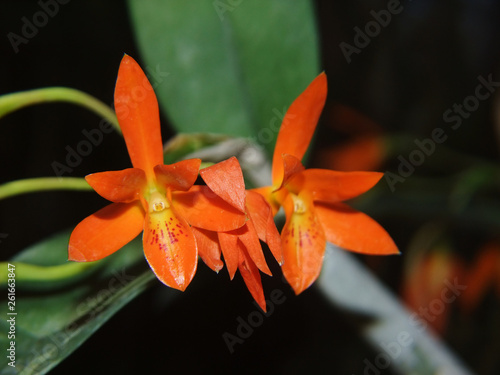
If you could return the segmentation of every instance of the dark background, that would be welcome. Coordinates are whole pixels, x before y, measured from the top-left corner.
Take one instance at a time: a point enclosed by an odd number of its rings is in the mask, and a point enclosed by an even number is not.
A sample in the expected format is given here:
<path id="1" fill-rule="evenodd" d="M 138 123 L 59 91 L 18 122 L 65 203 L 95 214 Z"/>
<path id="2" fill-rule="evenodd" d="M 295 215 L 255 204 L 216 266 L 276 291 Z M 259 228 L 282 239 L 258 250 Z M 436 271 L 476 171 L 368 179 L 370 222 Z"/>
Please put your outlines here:
<path id="1" fill-rule="evenodd" d="M 198 275 L 185 293 L 168 292 L 160 283 L 127 306 L 52 372 L 56 374 L 81 373 L 211 373 L 362 374 L 365 360 L 376 356 L 356 333 L 357 320 L 333 309 L 313 287 L 297 298 L 279 278 L 264 279 L 266 294 L 275 289 L 283 290 L 286 299 L 242 345 L 236 345 L 234 354 L 229 353 L 222 336 L 224 332 L 235 334 L 238 316 L 245 318 L 256 309 L 241 279 L 229 283 L 224 272 L 217 276 L 200 264 Z M 317 0 L 316 4 L 323 67 L 329 78 L 329 103 L 339 102 L 352 106 L 376 121 L 387 132 L 404 132 L 414 135 L 428 136 L 431 130 L 442 125 L 442 112 L 473 92 L 479 75 L 499 77 L 500 1 L 424 1 L 402 2 L 404 9 L 360 54 L 353 54 L 351 64 L 347 63 L 338 45 L 343 41 L 353 45 L 354 27 L 362 27 L 371 20 L 370 11 L 387 8 L 387 1 L 339 1 Z M 36 1 L 0 1 L 0 94 L 48 86 L 65 86 L 80 89 L 111 105 L 118 66 L 124 52 L 141 61 L 134 39 L 125 3 L 121 1 L 73 1 L 61 6 L 57 14 L 15 53 L 7 37 L 9 31 L 21 35 L 22 17 L 30 17 L 40 9 Z M 82 108 L 68 104 L 58 103 L 30 107 L 0 119 L 0 183 L 28 177 L 54 176 L 53 161 L 65 162 L 66 146 L 74 147 L 83 139 L 82 130 L 97 129 L 100 119 Z M 1 258 L 5 259 L 55 232 L 74 226 L 84 217 L 103 206 L 104 200 L 92 193 L 53 192 L 32 194 L 0 201 Z M 498 137 L 491 114 L 493 102 L 489 99 L 451 136 L 448 145 L 460 151 L 498 162 Z M 67 176 L 83 176 L 91 172 L 127 168 L 129 163 L 123 140 L 112 132 Z M 410 234 L 419 223 L 376 218 L 385 226 L 403 251 Z M 379 276 L 396 292 L 404 256 L 398 259 L 382 260 L 381 270 L 393 270 Z M 319 146 L 335 145 L 344 135 L 328 129 L 328 103 L 319 130 L 323 136 Z M 163 112 L 162 127 L 164 140 L 173 133 Z M 475 233 L 464 233 L 465 241 L 476 241 Z M 473 367 L 474 357 L 460 352 Z"/>

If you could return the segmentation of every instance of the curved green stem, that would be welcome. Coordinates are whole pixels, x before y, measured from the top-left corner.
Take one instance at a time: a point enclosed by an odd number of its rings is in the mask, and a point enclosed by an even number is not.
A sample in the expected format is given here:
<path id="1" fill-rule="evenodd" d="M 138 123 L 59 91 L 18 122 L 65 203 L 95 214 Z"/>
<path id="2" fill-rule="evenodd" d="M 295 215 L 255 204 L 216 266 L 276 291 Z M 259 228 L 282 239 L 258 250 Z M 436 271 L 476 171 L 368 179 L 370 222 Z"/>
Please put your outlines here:
<path id="1" fill-rule="evenodd" d="M 48 287 L 52 287 L 56 284 L 65 285 L 70 281 L 75 281 L 84 277 L 90 272 L 100 266 L 103 262 L 91 262 L 85 263 L 69 262 L 63 265 L 51 266 L 42 266 L 13 261 L 8 262 L 0 262 L 0 284 L 3 288 L 8 283 L 10 270 L 12 270 L 15 276 L 11 277 L 15 282 L 16 287 L 32 285 L 39 288 Z"/>
<path id="2" fill-rule="evenodd" d="M 0 96 L 0 117 L 27 106 L 37 104 L 60 101 L 72 103 L 87 108 L 111 123 L 117 132 L 121 134 L 121 132 L 115 112 L 106 104 L 92 96 L 79 90 L 63 87 L 50 87 L 25 91 L 8 94 Z"/>
<path id="3" fill-rule="evenodd" d="M 0 200 L 10 197 L 22 194 L 50 190 L 64 190 L 87 191 L 91 191 L 92 189 L 85 180 L 84 178 L 62 177 L 45 177 L 43 178 L 35 178 L 12 181 L 0 185 Z"/>

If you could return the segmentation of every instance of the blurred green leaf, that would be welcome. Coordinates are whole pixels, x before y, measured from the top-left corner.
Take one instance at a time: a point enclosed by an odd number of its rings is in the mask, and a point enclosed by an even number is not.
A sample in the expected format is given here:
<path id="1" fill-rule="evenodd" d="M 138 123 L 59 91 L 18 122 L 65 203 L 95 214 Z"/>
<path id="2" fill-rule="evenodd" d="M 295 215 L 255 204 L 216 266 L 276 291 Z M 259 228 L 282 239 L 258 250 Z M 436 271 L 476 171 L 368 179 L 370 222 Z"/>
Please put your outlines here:
<path id="1" fill-rule="evenodd" d="M 5 354 L 0 357 L 0 366 L 3 370 L 2 374 L 38 374 L 45 373 L 55 366 L 77 348 L 118 310 L 144 290 L 156 279 L 144 260 L 141 240 L 137 238 L 120 250 L 104 260 L 97 262 L 93 272 L 86 272 L 84 277 L 68 278 L 66 282 L 52 283 L 44 288 L 32 288 L 20 281 L 16 282 L 15 317 L 15 336 L 12 340 L 8 338 L 9 327 L 8 316 L 7 292 L 2 297 L 0 312 L 4 319 L 0 320 L 1 331 L 0 346 L 5 349 L 10 348 L 10 341 L 15 342 L 16 361 L 15 368 L 8 366 L 9 359 Z M 35 245 L 16 256 L 13 261 L 45 266 L 59 265 L 66 262 L 69 232 L 64 232 Z M 16 267 L 16 272 L 21 273 L 22 263 Z"/>
<path id="2" fill-rule="evenodd" d="M 282 1 L 252 0 L 206 0 L 193 2 L 170 0 L 153 0 L 149 1 L 129 0 L 132 21 L 144 62 L 143 67 L 147 72 L 161 104 L 166 111 L 175 128 L 181 132 L 213 132 L 231 136 L 252 137 L 269 151 L 273 149 L 278 130 L 287 107 L 307 86 L 319 72 L 318 47 L 312 2 L 308 0 Z"/>

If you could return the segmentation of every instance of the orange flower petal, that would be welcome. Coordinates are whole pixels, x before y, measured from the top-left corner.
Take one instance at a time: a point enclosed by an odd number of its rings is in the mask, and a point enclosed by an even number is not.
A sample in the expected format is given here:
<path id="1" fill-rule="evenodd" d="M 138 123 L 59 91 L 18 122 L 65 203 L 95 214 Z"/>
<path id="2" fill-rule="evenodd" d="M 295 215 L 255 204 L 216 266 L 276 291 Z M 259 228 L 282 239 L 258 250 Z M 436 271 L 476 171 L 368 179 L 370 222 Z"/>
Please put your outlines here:
<path id="1" fill-rule="evenodd" d="M 173 190 L 186 191 L 194 184 L 197 178 L 199 169 L 201 163 L 201 159 L 188 159 L 173 164 L 167 165 L 160 164 L 155 166 L 154 169 L 156 177 L 158 183 Z"/>
<path id="2" fill-rule="evenodd" d="M 500 248 L 498 244 L 492 242 L 485 245 L 480 249 L 475 261 L 475 262 L 467 276 L 466 289 L 460 299 L 461 306 L 464 308 L 467 313 L 471 313 L 480 303 L 483 299 L 485 295 L 495 282 L 499 275 L 500 259 Z"/>
<path id="3" fill-rule="evenodd" d="M 353 198 L 364 193 L 371 188 L 383 177 L 383 173 L 375 172 L 340 172 L 331 170 L 319 169 L 308 169 L 294 175 L 287 181 L 286 186 L 291 192 L 297 193 L 301 191 L 306 190 L 312 193 L 314 201 L 321 201 L 334 203 Z"/>
<path id="4" fill-rule="evenodd" d="M 282 186 L 286 184 L 287 184 L 288 180 L 301 172 L 305 170 L 305 168 L 302 164 L 301 161 L 294 156 L 292 155 L 284 154 L 283 156 L 284 174 L 283 179 Z M 298 191 L 295 193 L 298 194 Z"/>
<path id="5" fill-rule="evenodd" d="M 146 184 L 146 177 L 143 170 L 136 168 L 123 169 L 125 170 L 103 172 L 87 175 L 85 178 L 91 187 L 100 195 L 104 198 L 110 201 L 128 203 L 140 199 L 142 190 L 143 190 Z"/>
<path id="6" fill-rule="evenodd" d="M 139 202 L 131 203 L 114 203 L 107 206 L 89 216 L 77 225 L 70 236 L 69 245 L 69 260 L 82 262 L 83 261 L 95 261 L 103 258 L 113 253 L 121 248 L 137 236 L 143 230 L 144 218 L 144 212 Z"/>
<path id="7" fill-rule="evenodd" d="M 256 188 L 249 190 L 249 191 L 257 193 L 265 199 L 265 200 L 270 206 L 271 207 L 273 216 L 278 212 L 281 206 L 279 202 L 275 199 L 275 195 L 273 192 L 274 188 L 272 186 L 269 186 L 265 187 Z M 248 195 L 247 194 L 247 198 L 248 200 Z"/>
<path id="8" fill-rule="evenodd" d="M 276 227 L 273 217 L 274 216 L 270 206 L 262 196 L 254 191 L 247 191 L 246 205 L 248 213 L 255 227 L 258 237 L 267 244 L 273 255 L 279 264 L 283 265 L 283 255 L 281 241 L 281 237 Z"/>
<path id="9" fill-rule="evenodd" d="M 338 246 L 354 252 L 375 255 L 380 255 L 399 254 L 399 250 L 390 236 L 377 222 L 365 214 L 354 209 L 342 203 L 329 204 L 323 203 L 315 203 L 315 207 L 316 213 L 324 229 L 328 241 Z"/>
<path id="10" fill-rule="evenodd" d="M 200 175 L 211 190 L 224 200 L 240 211 L 245 212 L 245 189 L 244 180 L 240 165 L 236 157 L 232 157 L 226 160 L 209 167 L 205 168 L 200 171 Z"/>
<path id="11" fill-rule="evenodd" d="M 253 297 L 258 304 L 265 313 L 266 311 L 266 303 L 263 291 L 260 274 L 258 269 L 256 265 L 252 261 L 252 260 L 245 250 L 239 251 L 239 263 L 238 268 L 247 287 Z"/>
<path id="12" fill-rule="evenodd" d="M 196 241 L 193 233 L 189 225 L 183 218 L 176 214 L 172 208 L 164 208 L 163 210 L 148 212 L 146 216 L 143 244 L 145 256 L 150 266 L 160 281 L 170 287 L 184 291 L 191 281 L 196 271 L 198 254 Z"/>
<path id="13" fill-rule="evenodd" d="M 218 196 L 208 187 L 195 185 L 188 192 L 172 192 L 172 203 L 177 212 L 189 222 L 193 226 L 204 229 L 215 231 L 228 231 L 236 229 L 244 225 L 246 218 L 245 214 L 230 205 Z"/>
<path id="14" fill-rule="evenodd" d="M 153 178 L 153 167 L 159 164 L 163 164 L 163 152 L 161 136 L 158 104 L 154 91 L 146 76 L 138 64 L 132 57 L 125 55 L 122 60 L 119 68 L 114 97 L 116 114 L 122 131 L 133 166 L 144 170 L 149 180 Z"/>
<path id="15" fill-rule="evenodd" d="M 199 255 L 206 265 L 217 273 L 223 268 L 224 264 L 221 260 L 221 251 L 218 239 L 217 232 L 209 231 L 193 227 L 192 226 L 192 230 L 195 236 L 197 242 L 198 250 Z"/>
<path id="16" fill-rule="evenodd" d="M 267 265 L 257 233 L 251 219 L 246 222 L 244 226 L 236 230 L 230 232 L 231 234 L 236 235 L 243 244 L 248 254 L 257 267 L 263 272 L 271 276 L 273 275 Z"/>
<path id="17" fill-rule="evenodd" d="M 218 237 L 220 245 L 226 266 L 231 280 L 232 280 L 238 267 L 238 263 L 239 257 L 238 252 L 245 247 L 243 245 L 238 239 L 238 236 L 224 232 L 218 232 Z"/>
<path id="18" fill-rule="evenodd" d="M 292 287 L 297 295 L 310 286 L 318 278 L 321 268 L 326 246 L 326 237 L 321 225 L 317 219 L 311 197 L 305 193 L 298 196 L 289 195 L 286 200 L 284 206 L 287 219 L 284 227 L 282 231 L 282 238 L 284 261 L 282 268 L 285 278 Z"/>
<path id="19" fill-rule="evenodd" d="M 288 154 L 293 155 L 301 161 L 309 145 L 326 100 L 327 92 L 327 80 L 324 72 L 315 78 L 302 94 L 295 100 L 289 108 L 283 120 L 278 136 L 274 152 L 272 172 L 273 186 L 280 186 L 283 178 L 283 169 L 282 154 Z"/>

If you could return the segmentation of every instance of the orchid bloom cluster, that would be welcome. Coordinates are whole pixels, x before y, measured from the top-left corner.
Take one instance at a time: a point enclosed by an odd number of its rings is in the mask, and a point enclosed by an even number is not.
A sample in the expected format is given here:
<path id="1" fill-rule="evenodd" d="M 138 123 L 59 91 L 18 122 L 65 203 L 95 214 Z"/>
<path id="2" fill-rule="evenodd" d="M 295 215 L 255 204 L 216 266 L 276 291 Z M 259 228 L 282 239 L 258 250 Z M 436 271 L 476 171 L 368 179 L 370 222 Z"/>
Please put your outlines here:
<path id="1" fill-rule="evenodd" d="M 378 182 L 383 174 L 375 172 L 341 172 L 317 169 L 305 169 L 301 162 L 311 139 L 326 99 L 327 85 L 325 73 L 320 74 L 292 104 L 283 120 L 274 152 L 272 172 L 272 186 L 246 190 L 240 165 L 235 157 L 202 169 L 200 159 L 183 160 L 169 165 L 163 165 L 163 152 L 157 99 L 147 77 L 134 59 L 126 54 L 120 65 L 114 96 L 116 113 L 134 168 L 90 174 L 85 179 L 97 193 L 112 203 L 86 218 L 76 226 L 69 240 L 69 260 L 84 262 L 99 260 L 117 251 L 141 233 L 145 257 L 158 279 L 169 287 L 184 291 L 195 275 L 199 256 L 209 268 L 217 272 L 226 265 L 231 280 L 238 269 L 253 297 L 265 312 L 266 308 L 260 273 L 271 274 L 262 250 L 261 241 L 266 243 L 274 257 L 281 266 L 285 277 L 297 295 L 309 287 L 319 276 L 327 241 L 352 251 L 370 254 L 393 254 L 399 252 L 392 239 L 380 225 L 366 215 L 341 202 L 366 192 Z M 280 234 L 273 219 L 281 206 L 285 210 L 286 222 Z M 206 185 L 195 185 L 199 174 Z"/>

